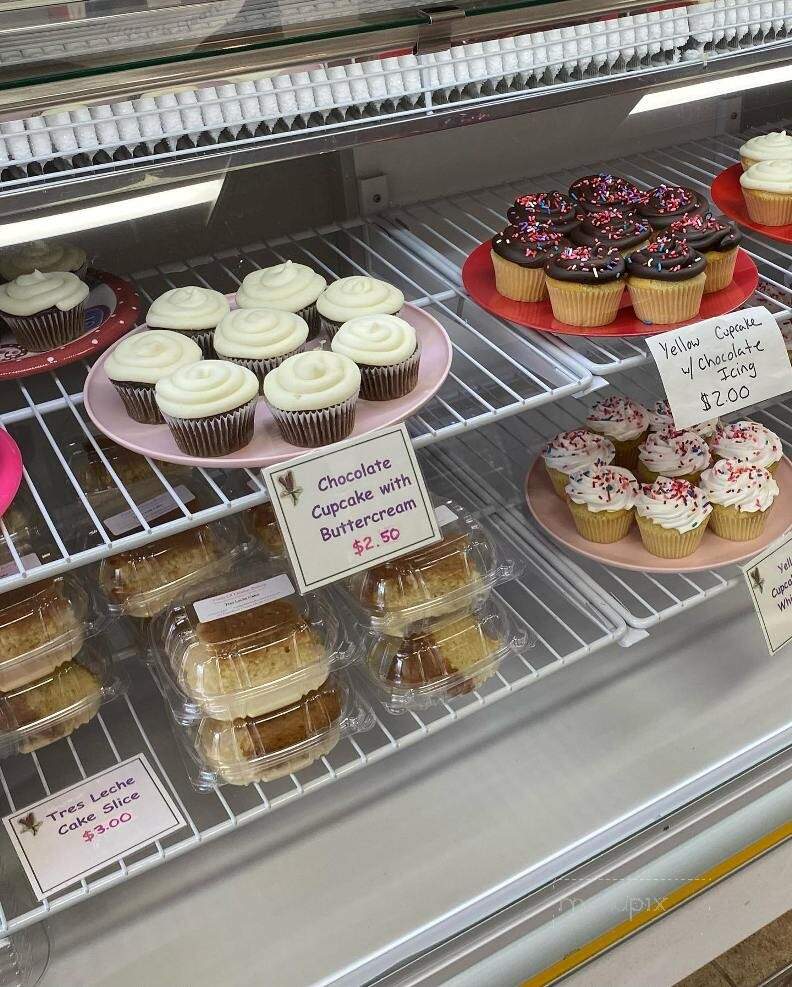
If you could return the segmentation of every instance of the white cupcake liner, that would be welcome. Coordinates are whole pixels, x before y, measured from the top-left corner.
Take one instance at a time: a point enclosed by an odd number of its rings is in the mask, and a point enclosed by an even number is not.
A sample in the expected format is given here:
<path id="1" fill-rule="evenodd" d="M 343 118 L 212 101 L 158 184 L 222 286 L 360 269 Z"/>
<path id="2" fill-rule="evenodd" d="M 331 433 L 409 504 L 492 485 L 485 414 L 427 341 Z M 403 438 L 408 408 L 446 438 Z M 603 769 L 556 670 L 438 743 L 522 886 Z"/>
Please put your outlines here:
<path id="1" fill-rule="evenodd" d="M 0 313 L 22 347 L 30 352 L 43 352 L 63 345 L 81 336 L 85 330 L 85 313 L 84 302 L 67 311 L 62 311 L 55 306 L 30 316 L 15 316 L 5 313 Z"/>
<path id="2" fill-rule="evenodd" d="M 337 442 L 349 436 L 354 427 L 356 404 L 358 397 L 357 392 L 345 401 L 325 409 L 306 411 L 287 411 L 279 409 L 269 404 L 270 410 L 283 438 L 288 442 L 299 447 L 313 448 Z"/>
<path id="3" fill-rule="evenodd" d="M 164 419 L 156 403 L 155 396 L 155 385 L 135 382 L 110 380 L 120 397 L 128 414 L 133 420 L 143 424 L 162 424 Z"/>
<path id="4" fill-rule="evenodd" d="M 220 456 L 239 450 L 249 443 L 253 437 L 254 417 L 258 395 L 234 410 L 202 418 L 175 418 L 162 411 L 163 419 L 168 426 L 179 449 L 186 454 L 197 457 Z"/>
<path id="5" fill-rule="evenodd" d="M 358 364 L 361 375 L 360 397 L 366 400 L 380 401 L 391 400 L 401 397 L 413 390 L 417 384 L 421 351 L 421 343 L 417 341 L 416 349 L 411 356 L 397 364 L 389 366 L 379 366 Z"/>
<path id="6" fill-rule="evenodd" d="M 255 373 L 259 380 L 259 393 L 262 393 L 263 383 L 265 376 L 271 371 L 281 364 L 284 360 L 305 350 L 305 343 L 285 354 L 274 357 L 263 359 L 254 359 L 230 356 L 225 354 L 217 356 L 221 359 L 226 360 L 244 367 Z"/>
<path id="7" fill-rule="evenodd" d="M 216 357 L 213 342 L 214 332 L 214 328 L 212 329 L 195 331 L 179 329 L 173 329 L 172 331 L 180 332 L 198 344 L 205 359 L 215 359 Z"/>

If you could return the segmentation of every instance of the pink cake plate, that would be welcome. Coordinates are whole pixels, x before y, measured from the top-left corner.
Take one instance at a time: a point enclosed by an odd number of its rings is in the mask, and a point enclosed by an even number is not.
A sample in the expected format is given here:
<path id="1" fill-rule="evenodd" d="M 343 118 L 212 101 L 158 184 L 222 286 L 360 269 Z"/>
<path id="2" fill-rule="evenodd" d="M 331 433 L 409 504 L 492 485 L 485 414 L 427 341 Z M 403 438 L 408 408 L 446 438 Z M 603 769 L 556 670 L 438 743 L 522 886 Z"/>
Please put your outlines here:
<path id="1" fill-rule="evenodd" d="M 95 364 L 87 377 L 84 390 L 85 409 L 97 428 L 116 443 L 135 452 L 158 460 L 195 467 L 252 468 L 271 465 L 304 454 L 307 450 L 288 443 L 282 438 L 264 400 L 259 398 L 255 416 L 254 439 L 241 450 L 223 457 L 205 458 L 188 456 L 178 449 L 166 425 L 143 425 L 134 421 L 127 415 L 122 402 L 103 367 L 109 353 L 105 353 Z M 436 394 L 449 373 L 453 354 L 451 342 L 445 330 L 434 316 L 407 302 L 399 314 L 414 327 L 421 341 L 422 349 L 417 386 L 403 398 L 381 402 L 360 400 L 357 405 L 356 422 L 352 435 L 356 436 L 403 421 L 415 413 Z M 145 324 L 135 331 L 146 330 Z"/>
<path id="2" fill-rule="evenodd" d="M 651 555 L 645 548 L 635 524 L 625 538 L 612 544 L 598 544 L 584 539 L 577 531 L 567 506 L 554 491 L 541 458 L 535 461 L 525 480 L 525 495 L 528 506 L 536 522 L 554 539 L 573 551 L 606 565 L 629 570 L 660 573 L 667 572 L 683 573 L 703 571 L 743 562 L 753 557 L 779 537 L 792 525 L 792 498 L 785 496 L 785 491 L 792 491 L 792 463 L 784 456 L 774 477 L 782 491 L 769 514 L 763 535 L 759 538 L 744 542 L 731 542 L 706 531 L 696 552 L 682 559 L 664 559 Z"/>
<path id="3" fill-rule="evenodd" d="M 23 464 L 20 451 L 14 440 L 4 429 L 0 429 L 0 516 L 5 512 L 14 499 L 19 488 L 23 474 Z"/>

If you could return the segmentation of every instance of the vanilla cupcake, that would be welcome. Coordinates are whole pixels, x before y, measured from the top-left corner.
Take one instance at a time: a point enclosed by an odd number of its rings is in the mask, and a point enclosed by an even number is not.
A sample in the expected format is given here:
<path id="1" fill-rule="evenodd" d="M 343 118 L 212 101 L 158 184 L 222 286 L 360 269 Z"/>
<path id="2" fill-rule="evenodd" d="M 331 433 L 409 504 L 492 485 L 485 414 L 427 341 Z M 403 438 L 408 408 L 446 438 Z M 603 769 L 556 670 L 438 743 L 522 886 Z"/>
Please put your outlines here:
<path id="1" fill-rule="evenodd" d="M 764 468 L 774 474 L 783 455 L 783 449 L 780 439 L 775 433 L 758 423 L 747 419 L 733 423 L 723 423 L 719 425 L 710 444 L 715 459 L 734 459 L 747 464 Z"/>
<path id="2" fill-rule="evenodd" d="M 218 360 L 203 360 L 179 369 L 170 376 L 158 380 L 155 387 L 156 403 L 180 450 L 194 457 L 222 456 L 240 449 L 249 443 L 253 437 L 254 417 L 259 389 L 258 379 L 252 371 L 231 362 Z"/>
<path id="3" fill-rule="evenodd" d="M 309 327 L 305 319 L 294 313 L 268 308 L 240 308 L 232 311 L 221 320 L 214 333 L 214 347 L 218 357 L 244 366 L 256 374 L 261 385 L 267 373 L 284 361 L 287 357 L 303 351 L 306 341 L 309 337 Z"/>
<path id="4" fill-rule="evenodd" d="M 85 320 L 85 301 L 89 294 L 89 287 L 75 275 L 68 272 L 35 272 L 23 274 L 8 283 L 0 286 L 0 312 L 21 346 L 32 352 L 41 352 L 63 345 L 83 334 Z"/>
<path id="5" fill-rule="evenodd" d="M 104 365 L 105 372 L 121 398 L 127 412 L 132 419 L 143 424 L 160 424 L 164 422 L 155 399 L 155 386 L 158 380 L 171 374 L 181 367 L 196 363 L 202 359 L 201 348 L 185 335 L 167 330 L 147 330 L 126 337 L 119 342 L 110 353 Z"/>
<path id="6" fill-rule="evenodd" d="M 701 475 L 700 488 L 712 505 L 711 530 L 722 538 L 733 541 L 748 541 L 759 537 L 764 529 L 767 515 L 779 492 L 778 485 L 768 470 L 733 459 L 721 459 Z"/>
<path id="7" fill-rule="evenodd" d="M 146 321 L 148 327 L 168 329 L 185 334 L 199 345 L 205 357 L 210 358 L 214 355 L 212 341 L 213 331 L 224 316 L 228 314 L 230 307 L 226 297 L 218 291 L 202 287 L 188 286 L 168 290 L 154 301 L 148 311 Z"/>
<path id="8" fill-rule="evenodd" d="M 315 447 L 340 441 L 351 433 L 355 420 L 355 408 L 361 384 L 361 373 L 355 362 L 348 357 L 331 351 L 312 350 L 289 357 L 264 378 L 263 394 L 284 439 L 292 444 L 303 447 Z"/>
<path id="9" fill-rule="evenodd" d="M 649 413 L 642 405 L 628 398 L 613 396 L 597 403 L 587 417 L 585 424 L 587 428 L 610 439 L 615 449 L 615 461 L 617 465 L 633 470 L 637 464 L 638 448 L 645 437 L 649 427 Z"/>
<path id="10" fill-rule="evenodd" d="M 710 449 L 705 440 L 691 431 L 677 431 L 671 430 L 651 431 L 639 448 L 637 471 L 639 479 L 651 484 L 661 476 L 671 479 L 683 479 L 692 484 L 697 483 L 703 470 L 710 466 L 711 456 Z"/>
<path id="11" fill-rule="evenodd" d="M 748 168 L 739 178 L 746 206 L 749 216 L 755 223 L 770 227 L 784 226 L 792 223 L 792 159 L 763 160 Z"/>
<path id="12" fill-rule="evenodd" d="M 309 340 L 319 333 L 320 321 L 316 306 L 317 299 L 327 286 L 326 278 L 306 266 L 289 260 L 283 263 L 251 272 L 244 279 L 236 295 L 236 303 L 241 309 L 257 308 L 273 309 L 298 315 L 309 325 Z"/>
<path id="13" fill-rule="evenodd" d="M 668 401 L 664 399 L 656 402 L 649 411 L 650 420 L 649 425 L 650 431 L 674 431 L 676 428 Z M 685 431 L 691 432 L 708 441 L 714 434 L 719 423 L 717 418 L 688 427 Z"/>
<path id="14" fill-rule="evenodd" d="M 66 272 L 74 274 L 83 280 L 87 269 L 87 260 L 85 251 L 74 245 L 44 240 L 38 240 L 11 248 L 0 257 L 0 280 L 11 281 L 23 274 L 29 274 L 37 270 L 44 273 L 53 272 Z"/>
<path id="15" fill-rule="evenodd" d="M 356 363 L 361 373 L 360 397 L 369 400 L 389 400 L 401 397 L 413 390 L 417 384 L 421 349 L 414 328 L 402 318 L 390 315 L 359 316 L 343 324 L 331 341 L 331 350 L 348 357 Z"/>
<path id="16" fill-rule="evenodd" d="M 547 473 L 555 491 L 562 499 L 566 499 L 565 489 L 571 474 L 595 465 L 611 465 L 614 459 L 615 451 L 613 443 L 605 437 L 585 429 L 577 429 L 558 434 L 553 440 L 544 446 L 541 453 Z"/>
<path id="17" fill-rule="evenodd" d="M 676 559 L 691 555 L 699 547 L 713 510 L 704 492 L 682 479 L 672 479 L 661 475 L 653 483 L 644 485 L 636 500 L 636 519 L 644 546 L 651 554 L 661 558 Z"/>
<path id="18" fill-rule="evenodd" d="M 565 489 L 568 505 L 578 532 L 586 540 L 599 543 L 612 543 L 620 540 L 626 536 L 633 521 L 635 503 L 641 488 L 630 471 L 621 467 L 596 465 L 571 475 Z"/>
<path id="19" fill-rule="evenodd" d="M 366 276 L 356 275 L 337 280 L 327 287 L 318 298 L 317 305 L 322 327 L 331 339 L 344 323 L 362 315 L 397 315 L 404 303 L 403 293 L 397 288 L 384 281 Z"/>
<path id="20" fill-rule="evenodd" d="M 792 161 L 792 137 L 784 131 L 779 131 L 757 136 L 746 141 L 739 149 L 740 158 L 743 171 L 760 162 L 771 160 L 781 160 Z"/>

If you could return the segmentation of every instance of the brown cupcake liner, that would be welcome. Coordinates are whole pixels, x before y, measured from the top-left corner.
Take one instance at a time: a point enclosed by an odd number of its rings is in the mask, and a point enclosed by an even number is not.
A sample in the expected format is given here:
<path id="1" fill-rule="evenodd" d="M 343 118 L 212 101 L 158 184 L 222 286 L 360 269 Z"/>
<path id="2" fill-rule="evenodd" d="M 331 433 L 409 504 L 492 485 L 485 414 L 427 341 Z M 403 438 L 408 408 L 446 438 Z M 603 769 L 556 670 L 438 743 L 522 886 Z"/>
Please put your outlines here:
<path id="1" fill-rule="evenodd" d="M 264 379 L 267 374 L 281 364 L 284 360 L 305 350 L 305 344 L 301 345 L 288 353 L 275 357 L 264 359 L 253 359 L 229 356 L 227 355 L 218 356 L 218 358 L 244 367 L 255 373 L 259 381 L 259 393 L 262 393 Z"/>
<path id="2" fill-rule="evenodd" d="M 623 293 L 624 284 L 622 280 L 593 285 L 560 280 L 546 276 L 546 282 L 553 314 L 556 319 L 569 325 L 588 327 L 594 327 L 607 325 L 615 320 Z"/>
<path id="3" fill-rule="evenodd" d="M 18 343 L 30 352 L 43 352 L 65 344 L 81 336 L 85 330 L 85 309 L 84 302 L 67 311 L 62 311 L 54 306 L 30 316 L 15 316 L 2 312 L 3 318 L 15 336 Z"/>
<path id="4" fill-rule="evenodd" d="M 367 400 L 378 401 L 392 400 L 403 396 L 413 390 L 417 384 L 421 352 L 421 343 L 417 341 L 416 349 L 411 356 L 397 364 L 389 366 L 358 365 L 361 375 L 360 397 Z"/>
<path id="5" fill-rule="evenodd" d="M 579 534 L 588 541 L 604 544 L 619 541 L 627 535 L 632 524 L 634 515 L 633 509 L 595 512 L 589 510 L 585 504 L 578 504 L 571 501 L 567 501 L 572 517 Z"/>
<path id="6" fill-rule="evenodd" d="M 742 191 L 749 217 L 756 223 L 772 227 L 792 224 L 792 194 L 784 194 L 742 187 Z"/>
<path id="7" fill-rule="evenodd" d="M 693 318 L 698 314 L 706 280 L 706 273 L 702 272 L 691 279 L 680 281 L 664 281 L 642 277 L 628 276 L 627 283 L 631 302 L 637 316 L 642 322 L 649 324 L 667 324 L 686 321 Z"/>
<path id="8" fill-rule="evenodd" d="M 356 406 L 358 392 L 345 401 L 325 409 L 306 411 L 287 411 L 268 405 L 284 440 L 299 447 L 313 448 L 337 442 L 349 436 L 354 427 Z"/>
<path id="9" fill-rule="evenodd" d="M 726 251 L 709 251 L 704 254 L 706 261 L 704 295 L 722 290 L 730 285 L 733 280 L 738 251 L 738 246 Z"/>
<path id="10" fill-rule="evenodd" d="M 186 336 L 198 344 L 205 359 L 217 359 L 213 343 L 214 329 L 195 331 L 176 329 L 171 330 L 178 332 Z"/>
<path id="11" fill-rule="evenodd" d="M 317 311 L 320 327 L 331 342 L 335 335 L 344 323 L 329 319 Z M 401 307 L 398 311 L 390 313 L 365 313 L 368 314 L 387 314 L 399 316 L 402 310 Z"/>
<path id="12" fill-rule="evenodd" d="M 254 397 L 250 401 L 239 407 L 230 411 L 202 418 L 175 418 L 162 412 L 164 421 L 169 427 L 179 449 L 189 455 L 199 457 L 222 456 L 242 448 L 250 442 L 253 436 L 255 411 L 258 398 Z"/>
<path id="13" fill-rule="evenodd" d="M 713 533 L 726 540 L 735 541 L 749 541 L 759 537 L 763 532 L 771 506 L 767 511 L 747 512 L 740 511 L 737 507 L 712 504 L 713 511 L 710 517 L 710 526 Z"/>
<path id="14" fill-rule="evenodd" d="M 161 424 L 165 421 L 155 401 L 155 385 L 142 383 L 110 380 L 120 397 L 128 414 L 133 420 L 143 424 Z"/>
<path id="15" fill-rule="evenodd" d="M 686 532 L 665 528 L 652 520 L 638 514 L 636 518 L 639 530 L 644 546 L 649 553 L 657 557 L 669 559 L 677 559 L 689 556 L 695 552 L 699 546 L 710 518 L 697 527 Z"/>
<path id="16" fill-rule="evenodd" d="M 658 473 L 649 469 L 639 457 L 637 461 L 636 474 L 638 479 L 644 483 L 652 484 L 661 476 L 671 479 L 684 480 L 695 486 L 699 481 L 702 471 L 695 471 L 679 475 L 671 475 L 667 472 L 663 473 Z"/>
<path id="17" fill-rule="evenodd" d="M 555 492 L 562 500 L 567 501 L 567 496 L 565 490 L 566 485 L 569 483 L 569 475 L 561 471 L 545 465 L 546 471 Z"/>
<path id="18" fill-rule="evenodd" d="M 307 339 L 309 341 L 317 337 L 321 331 L 322 325 L 320 316 L 317 309 L 316 302 L 310 305 L 305 307 L 297 312 L 296 314 L 305 320 L 309 328 L 309 333 Z"/>
<path id="19" fill-rule="evenodd" d="M 533 268 L 519 265 L 500 256 L 494 251 L 490 251 L 495 275 L 496 290 L 503 296 L 515 301 L 532 303 L 542 301 L 548 297 L 544 267 Z"/>

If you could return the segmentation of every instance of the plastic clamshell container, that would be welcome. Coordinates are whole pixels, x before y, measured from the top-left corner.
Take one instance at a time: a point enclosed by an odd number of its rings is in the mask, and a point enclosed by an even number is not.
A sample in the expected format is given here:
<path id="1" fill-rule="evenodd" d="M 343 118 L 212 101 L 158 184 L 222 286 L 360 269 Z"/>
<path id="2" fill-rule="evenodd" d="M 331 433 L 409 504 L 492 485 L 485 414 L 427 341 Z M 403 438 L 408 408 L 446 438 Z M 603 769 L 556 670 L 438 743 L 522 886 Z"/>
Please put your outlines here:
<path id="1" fill-rule="evenodd" d="M 200 591 L 171 605 L 151 626 L 151 650 L 176 719 L 183 724 L 204 717 L 227 721 L 241 717 L 256 717 L 296 702 L 323 684 L 331 672 L 351 660 L 353 650 L 333 610 L 321 592 L 300 597 L 283 568 L 262 563 L 244 566 L 244 571 L 201 584 Z"/>
<path id="2" fill-rule="evenodd" d="M 488 532 L 479 520 L 454 501 L 433 500 L 442 536 L 440 541 L 417 551 L 377 565 L 350 578 L 345 585 L 348 593 L 365 614 L 372 628 L 388 635 L 402 635 L 416 622 L 476 606 L 488 597 L 493 587 L 519 574 L 520 567 Z"/>
<path id="3" fill-rule="evenodd" d="M 252 508 L 246 515 L 247 524 L 256 539 L 267 553 L 278 558 L 285 557 L 285 548 L 283 538 L 271 502 L 267 501 Z"/>
<path id="4" fill-rule="evenodd" d="M 51 673 L 59 666 L 73 658 L 81 649 L 85 641 L 97 634 L 106 624 L 107 614 L 93 593 L 87 589 L 78 576 L 69 574 L 26 584 L 0 595 L 0 693 L 15 689 Z"/>
<path id="5" fill-rule="evenodd" d="M 421 709 L 475 690 L 495 673 L 502 660 L 510 653 L 518 652 L 532 643 L 527 633 L 516 629 L 510 616 L 501 604 L 492 598 L 477 608 L 459 612 L 413 625 L 406 636 L 391 636 L 370 628 L 363 631 L 363 638 L 359 646 L 364 667 L 377 689 L 381 702 L 389 711 L 397 713 L 411 708 Z"/>
<path id="6" fill-rule="evenodd" d="M 69 467 L 86 493 L 91 495 L 94 504 L 104 496 L 118 494 L 118 486 L 105 465 L 96 447 L 100 449 L 102 454 L 122 484 L 127 485 L 154 480 L 156 476 L 144 456 L 120 446 L 105 436 L 94 436 L 93 443 L 88 438 L 72 442 L 67 449 Z M 191 468 L 158 463 L 158 468 L 171 482 L 171 477 L 177 480 L 190 475 Z"/>
<path id="7" fill-rule="evenodd" d="M 61 664 L 47 675 L 21 686 L 0 693 L 0 758 L 19 753 L 29 753 L 67 736 L 94 717 L 102 704 L 118 695 L 124 687 L 104 649 L 100 650 L 96 643 L 85 644 L 74 658 Z"/>
<path id="8" fill-rule="evenodd" d="M 353 690 L 344 672 L 333 673 L 318 689 L 282 708 L 257 717 L 227 721 L 204 718 L 181 732 L 189 755 L 191 781 L 198 790 L 206 791 L 223 784 L 242 785 L 272 781 L 303 769 L 330 752 L 341 738 L 370 729 L 374 722 L 371 709 Z"/>

